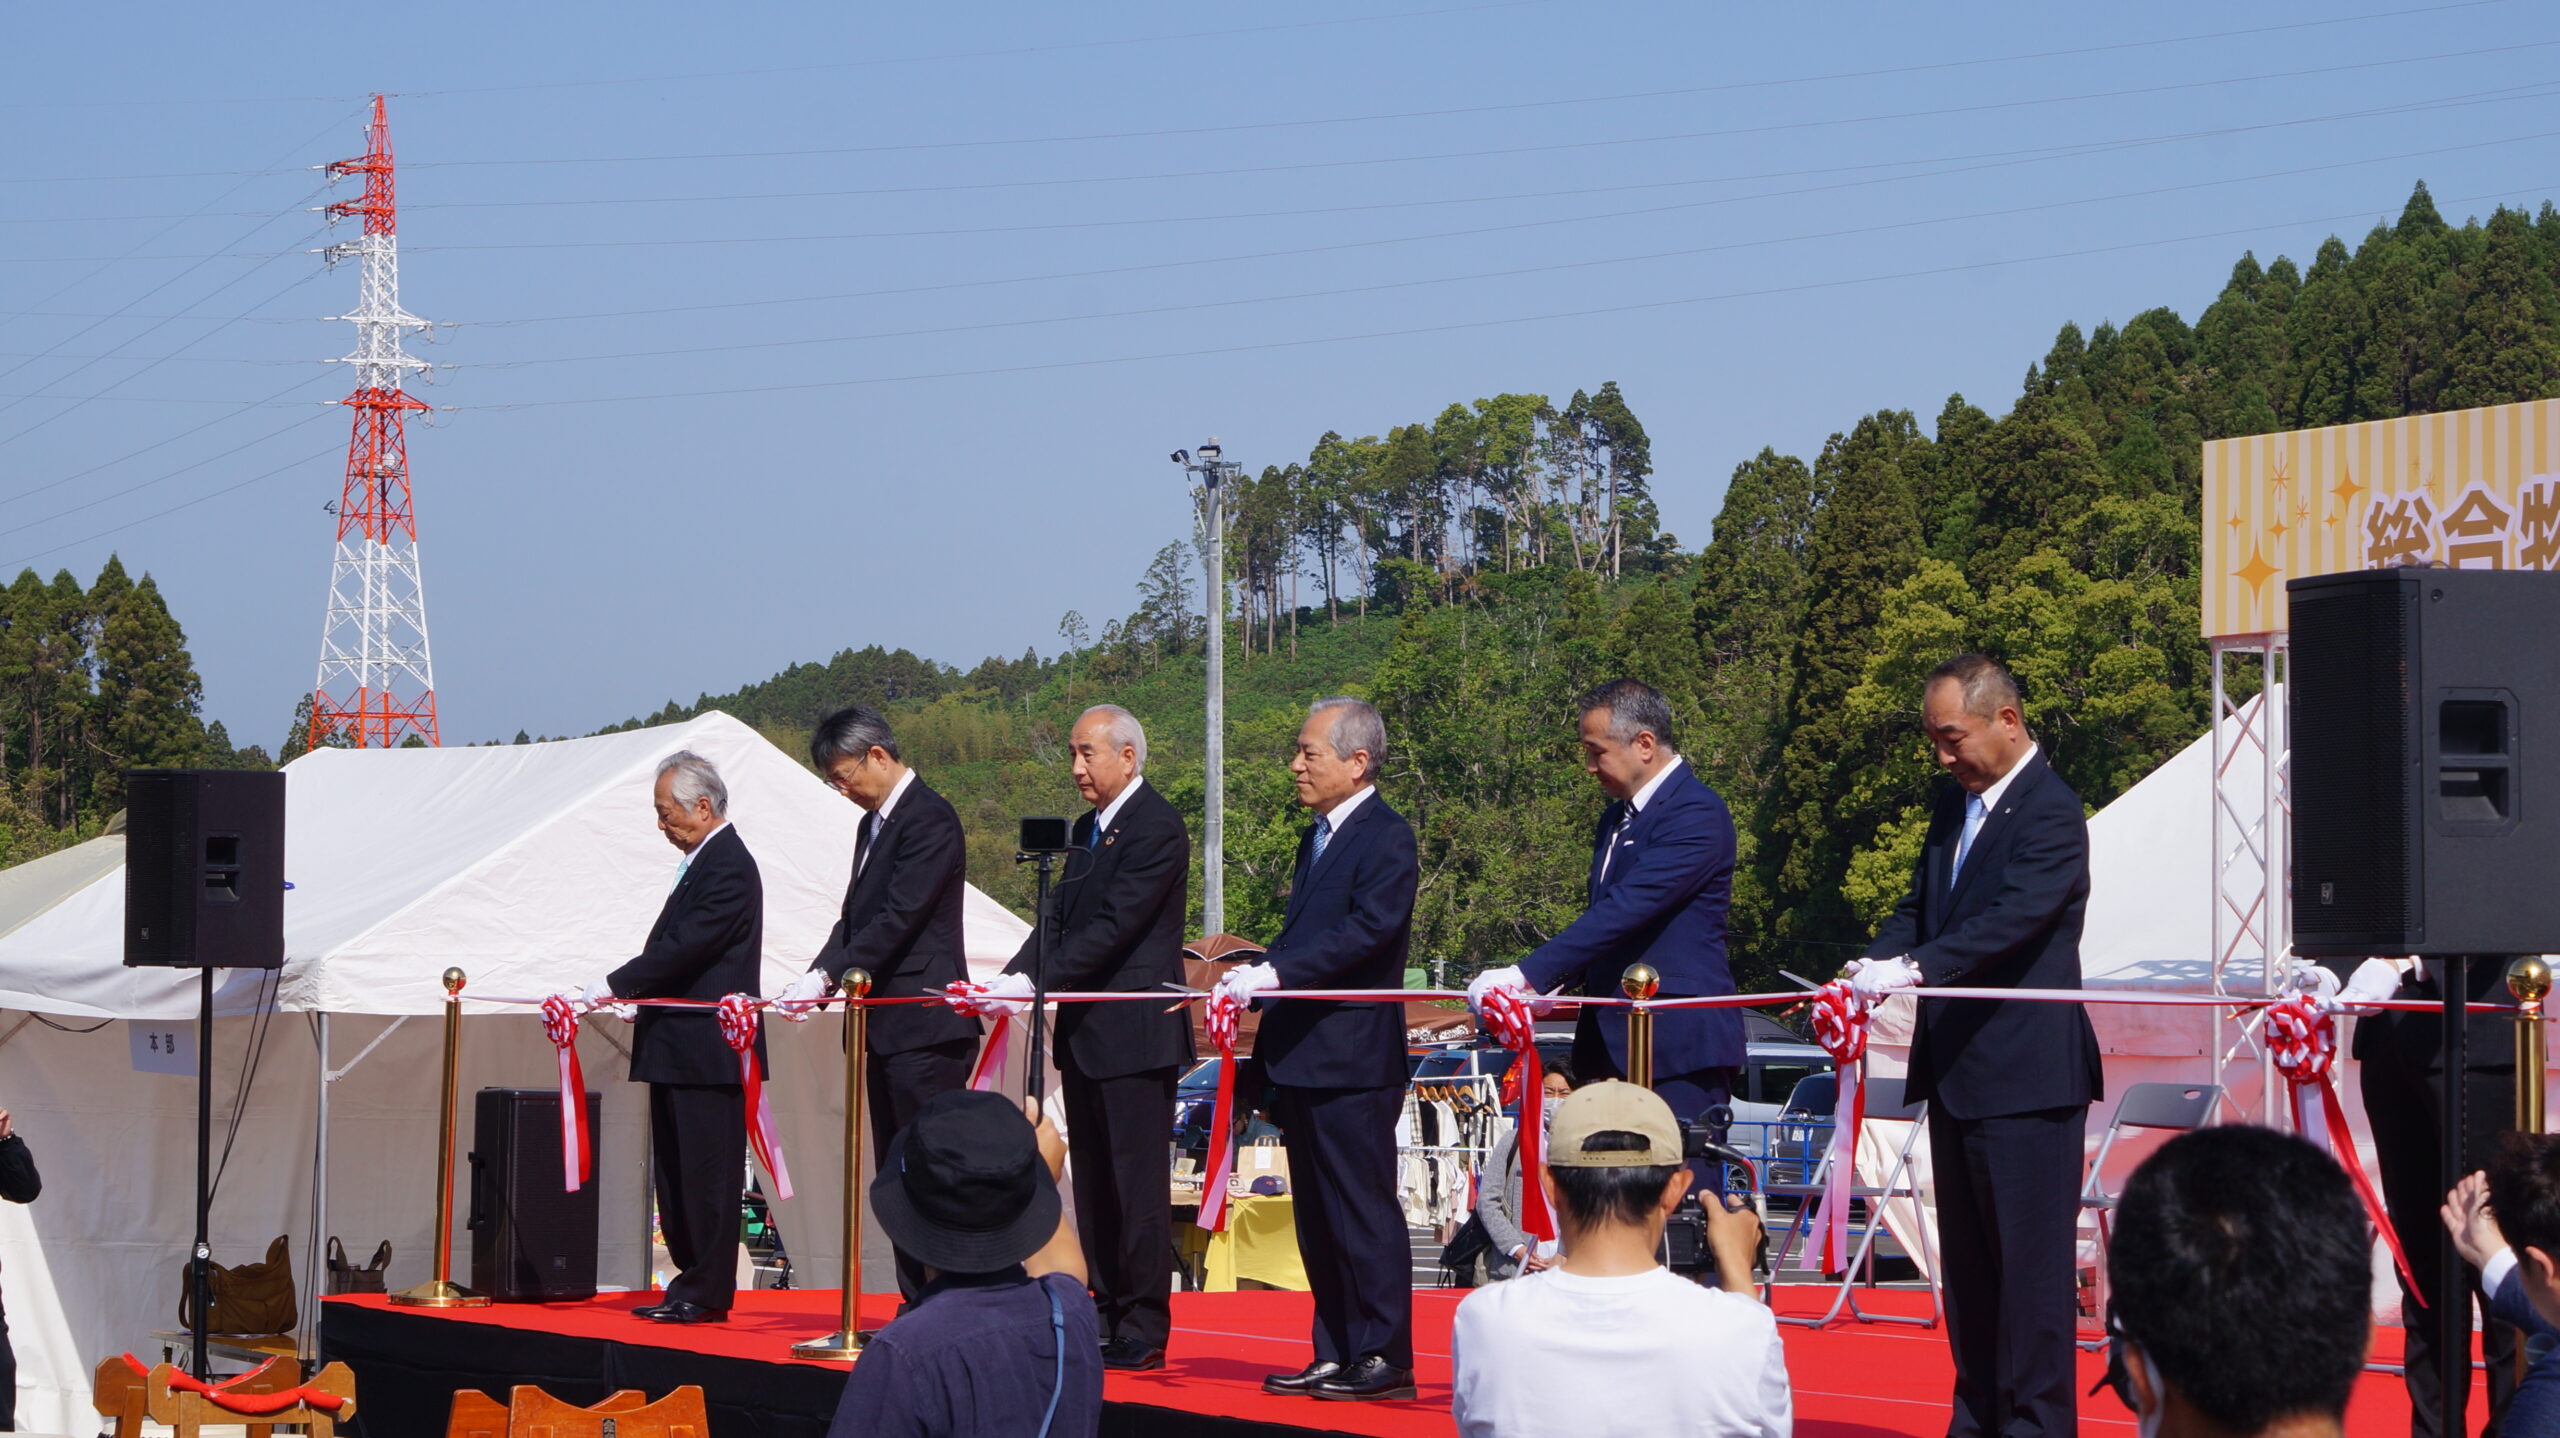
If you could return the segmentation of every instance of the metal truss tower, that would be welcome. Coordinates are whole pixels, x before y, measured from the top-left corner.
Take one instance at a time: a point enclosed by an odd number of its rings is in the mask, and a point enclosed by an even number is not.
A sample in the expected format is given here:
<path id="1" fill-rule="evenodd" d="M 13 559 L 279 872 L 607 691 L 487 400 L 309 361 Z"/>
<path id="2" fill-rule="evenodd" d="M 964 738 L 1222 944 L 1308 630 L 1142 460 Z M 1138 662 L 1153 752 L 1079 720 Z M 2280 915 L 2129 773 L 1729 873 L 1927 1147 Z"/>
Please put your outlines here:
<path id="1" fill-rule="evenodd" d="M 431 367 L 402 351 L 404 336 L 429 327 L 399 303 L 393 159 L 382 96 L 374 99 L 365 155 L 329 165 L 331 177 L 362 176 L 362 197 L 328 205 L 329 220 L 361 217 L 361 237 L 325 249 L 330 265 L 349 258 L 360 260 L 360 303 L 346 318 L 357 326 L 357 349 L 341 361 L 355 367 L 356 386 L 344 402 L 354 413 L 341 500 L 333 508 L 338 524 L 331 583 L 308 742 L 391 748 L 414 735 L 430 746 L 440 743 L 405 435 L 405 415 L 430 408 L 404 392 L 405 377 Z"/>

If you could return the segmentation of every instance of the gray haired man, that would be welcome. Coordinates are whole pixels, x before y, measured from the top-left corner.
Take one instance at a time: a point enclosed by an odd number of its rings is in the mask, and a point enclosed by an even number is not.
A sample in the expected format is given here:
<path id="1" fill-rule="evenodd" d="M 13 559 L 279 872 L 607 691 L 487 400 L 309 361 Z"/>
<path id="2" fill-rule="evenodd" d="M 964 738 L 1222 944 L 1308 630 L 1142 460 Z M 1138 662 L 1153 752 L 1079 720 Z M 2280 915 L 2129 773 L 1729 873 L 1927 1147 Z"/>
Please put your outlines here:
<path id="1" fill-rule="evenodd" d="M 648 1082 L 661 1230 L 678 1273 L 660 1303 L 636 1308 L 635 1315 L 670 1324 L 714 1322 L 725 1318 L 734 1298 L 746 1129 L 741 1064 L 722 1037 L 712 1010 L 651 1008 L 642 1011 L 634 1029 L 630 1079 Z M 728 793 L 715 766 L 697 754 L 681 750 L 660 763 L 653 789 L 658 828 L 685 855 L 641 953 L 586 989 L 583 998 L 590 1008 L 632 998 L 672 998 L 714 1002 L 731 993 L 759 994 L 763 899 L 758 867 L 727 817 Z M 753 1057 L 761 1070 L 766 1058 L 760 1034 Z"/>

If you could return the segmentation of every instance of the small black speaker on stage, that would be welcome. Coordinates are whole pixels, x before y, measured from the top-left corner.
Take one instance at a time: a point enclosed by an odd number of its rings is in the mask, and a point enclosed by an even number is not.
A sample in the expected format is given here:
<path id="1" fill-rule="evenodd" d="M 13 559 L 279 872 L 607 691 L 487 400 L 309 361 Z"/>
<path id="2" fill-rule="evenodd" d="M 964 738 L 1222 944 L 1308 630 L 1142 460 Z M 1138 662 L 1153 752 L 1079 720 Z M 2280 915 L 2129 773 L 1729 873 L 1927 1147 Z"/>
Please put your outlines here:
<path id="1" fill-rule="evenodd" d="M 127 966 L 274 969 L 283 963 L 285 775 L 273 772 L 141 768 L 126 774 L 127 845 L 124 962 Z"/>
<path id="2" fill-rule="evenodd" d="M 471 1288 L 498 1301 L 558 1301 L 593 1297 L 596 1291 L 599 1226 L 598 1184 L 591 1179 L 574 1192 L 564 1191 L 561 1104 L 557 1089 L 485 1089 L 476 1094 L 470 1170 L 471 1198 L 469 1209 Z M 586 1093 L 586 1132 L 596 1134 L 600 1118 L 600 1094 Z"/>
<path id="3" fill-rule="evenodd" d="M 2397 568 L 2291 580 L 2288 682 L 2294 950 L 2305 956 L 2518 954 L 2560 951 L 2560 733 L 2560 573 Z"/>

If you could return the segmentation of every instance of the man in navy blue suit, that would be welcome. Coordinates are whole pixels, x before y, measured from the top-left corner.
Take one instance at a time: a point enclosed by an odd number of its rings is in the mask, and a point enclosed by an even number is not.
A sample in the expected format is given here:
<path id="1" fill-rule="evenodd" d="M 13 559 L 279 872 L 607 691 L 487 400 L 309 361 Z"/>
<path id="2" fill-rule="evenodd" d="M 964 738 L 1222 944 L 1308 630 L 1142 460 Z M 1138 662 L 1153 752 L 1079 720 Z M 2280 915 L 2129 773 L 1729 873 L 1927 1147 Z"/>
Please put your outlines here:
<path id="1" fill-rule="evenodd" d="M 1595 831 L 1586 912 L 1516 967 L 1486 971 L 1469 986 L 1471 1004 L 1497 986 L 1615 997 L 1624 969 L 1641 960 L 1660 973 L 1662 997 L 1715 996 L 1736 992 L 1724 946 L 1735 848 L 1735 828 L 1725 804 L 1683 761 L 1675 748 L 1671 710 L 1662 693 L 1634 679 L 1619 679 L 1593 689 L 1578 701 L 1585 766 L 1611 798 Z M 1742 1020 L 1737 1009 L 1671 1009 L 1656 1013 L 1652 1086 L 1684 1124 L 1730 1099 L 1732 1078 L 1746 1057 Z M 1619 1006 L 1585 1006 L 1576 1025 L 1574 1068 L 1587 1081 L 1626 1076 L 1627 1009 Z"/>
<path id="2" fill-rule="evenodd" d="M 2025 727 L 2015 679 L 1992 659 L 1969 653 L 1940 664 L 1928 677 L 1921 716 L 1938 762 L 1955 782 L 1938 795 L 1911 888 L 1848 975 L 1870 1000 L 1915 987 L 1920 999 L 1906 1092 L 1926 1100 L 1955 1382 L 1950 1438 L 2062 1438 L 2076 1430 L 2074 1257 L 2088 1106 L 2102 1093 L 2099 1053 L 2085 1012 L 2078 1004 L 1927 998 L 1928 987 L 2075 989 L 2081 987 L 2079 944 L 2089 886 L 2087 831 L 2080 800 L 2044 759 Z"/>
<path id="3" fill-rule="evenodd" d="M 1345 1402 L 1414 1396 L 1409 1237 L 1396 1194 L 1396 1130 L 1407 1082 L 1403 1004 L 1287 998 L 1266 1003 L 1253 1054 L 1269 1085 L 1269 1109 L 1283 1133 L 1290 1163 L 1297 1237 L 1314 1304 L 1313 1361 L 1301 1372 L 1268 1376 L 1265 1390 Z M 1417 848 L 1412 828 L 1376 793 L 1375 778 L 1386 751 L 1383 724 L 1374 707 L 1356 699 L 1334 698 L 1313 705 L 1291 761 L 1299 802 L 1319 816 L 1301 841 L 1280 935 L 1260 963 L 1231 971 L 1219 987 L 1238 1002 L 1266 989 L 1402 989 L 1418 881 Z"/>

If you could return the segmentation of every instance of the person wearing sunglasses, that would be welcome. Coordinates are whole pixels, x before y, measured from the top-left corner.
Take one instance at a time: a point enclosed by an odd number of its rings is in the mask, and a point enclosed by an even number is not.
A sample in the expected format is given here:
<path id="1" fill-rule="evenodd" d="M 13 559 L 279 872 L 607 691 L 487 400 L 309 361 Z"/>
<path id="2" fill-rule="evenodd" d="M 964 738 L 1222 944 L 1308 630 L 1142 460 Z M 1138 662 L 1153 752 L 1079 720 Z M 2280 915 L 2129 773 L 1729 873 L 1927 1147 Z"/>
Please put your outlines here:
<path id="1" fill-rule="evenodd" d="M 2111 1291 L 2107 1385 L 2136 1417 L 2141 1438 L 2337 1438 L 2369 1345 L 2371 1225 L 2344 1172 L 2328 1155 L 2294 1135 L 2231 1124 L 2185 1133 L 2165 1144 L 2133 1173 L 2118 1204 L 2106 1260 Z"/>

